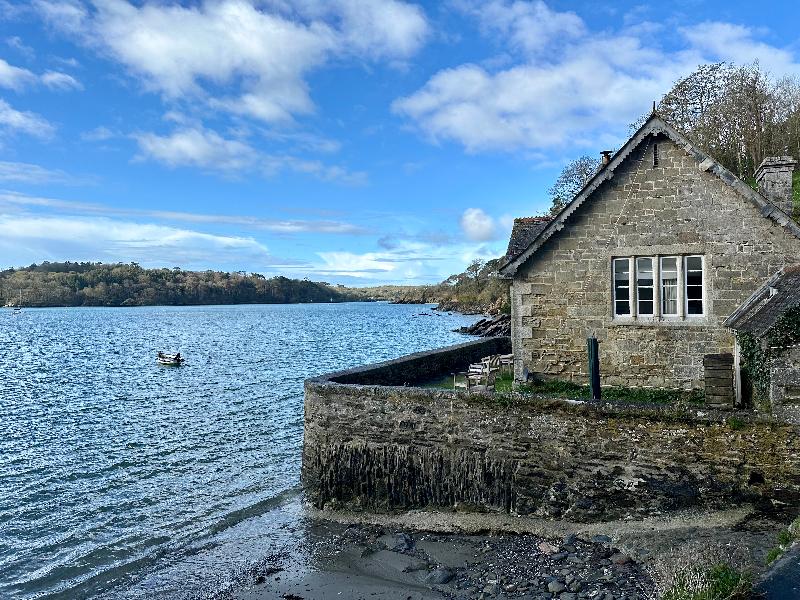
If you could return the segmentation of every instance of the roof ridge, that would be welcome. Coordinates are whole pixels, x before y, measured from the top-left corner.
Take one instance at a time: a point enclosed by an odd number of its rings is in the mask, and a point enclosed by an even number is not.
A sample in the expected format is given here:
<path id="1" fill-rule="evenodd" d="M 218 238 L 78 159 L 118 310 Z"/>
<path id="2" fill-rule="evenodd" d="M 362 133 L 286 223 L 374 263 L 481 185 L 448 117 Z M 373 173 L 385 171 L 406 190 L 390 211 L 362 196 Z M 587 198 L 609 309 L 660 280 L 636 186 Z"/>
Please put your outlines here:
<path id="1" fill-rule="evenodd" d="M 700 168 L 716 176 L 757 207 L 765 218 L 770 218 L 800 239 L 800 226 L 778 207 L 765 198 L 761 193 L 753 189 L 694 143 L 683 133 L 679 131 L 658 114 L 654 112 L 611 158 L 608 163 L 604 165 L 587 181 L 583 187 L 530 243 L 526 249 L 507 260 L 498 270 L 501 275 L 512 278 L 519 267 L 526 261 L 555 233 L 563 228 L 567 219 L 601 184 L 614 176 L 614 171 L 648 136 L 660 133 L 664 134 L 696 159 Z"/>

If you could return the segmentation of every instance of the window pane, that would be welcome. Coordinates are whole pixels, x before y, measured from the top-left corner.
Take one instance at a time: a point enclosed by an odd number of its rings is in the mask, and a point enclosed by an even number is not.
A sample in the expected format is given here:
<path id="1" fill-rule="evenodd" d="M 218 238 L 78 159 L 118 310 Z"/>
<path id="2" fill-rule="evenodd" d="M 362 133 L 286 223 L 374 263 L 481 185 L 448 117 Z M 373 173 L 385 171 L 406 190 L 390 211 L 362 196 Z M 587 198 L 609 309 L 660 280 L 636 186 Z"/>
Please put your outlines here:
<path id="1" fill-rule="evenodd" d="M 677 274 L 677 257 L 665 257 L 661 259 L 661 295 L 662 299 L 661 306 L 663 315 L 678 315 L 678 297 Z"/>
<path id="2" fill-rule="evenodd" d="M 702 286 L 702 272 L 697 272 L 687 271 L 686 278 L 687 285 L 692 286 Z"/>
<path id="3" fill-rule="evenodd" d="M 649 258 L 637 258 L 636 263 L 637 274 L 636 277 L 637 285 L 638 315 L 652 315 L 653 313 L 653 259 Z"/>
<path id="4" fill-rule="evenodd" d="M 624 281 L 627 286 L 629 274 L 629 263 L 628 259 L 615 259 L 614 263 L 615 275 L 615 279 L 620 281 L 624 280 Z"/>
<path id="5" fill-rule="evenodd" d="M 630 283 L 629 279 L 630 273 L 630 264 L 628 259 L 614 259 L 613 263 L 614 291 L 614 312 L 618 315 L 627 315 L 631 313 L 630 306 Z"/>
<path id="6" fill-rule="evenodd" d="M 701 256 L 689 256 L 685 258 L 686 272 L 686 285 L 685 289 L 686 293 L 686 303 L 687 315 L 700 315 L 704 314 L 703 301 L 703 261 Z"/>
<path id="7" fill-rule="evenodd" d="M 702 271 L 702 258 L 698 256 L 691 256 L 686 259 L 687 272 L 694 270 L 698 271 Z"/>

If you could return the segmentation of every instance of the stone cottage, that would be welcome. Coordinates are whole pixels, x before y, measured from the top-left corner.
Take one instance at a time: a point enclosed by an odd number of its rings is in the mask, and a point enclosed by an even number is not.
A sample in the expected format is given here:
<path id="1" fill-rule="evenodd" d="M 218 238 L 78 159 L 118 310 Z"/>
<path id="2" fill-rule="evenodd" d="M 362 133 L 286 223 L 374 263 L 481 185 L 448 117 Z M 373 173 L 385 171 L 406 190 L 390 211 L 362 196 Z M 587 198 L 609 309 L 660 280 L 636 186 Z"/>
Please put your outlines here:
<path id="1" fill-rule="evenodd" d="M 800 226 L 791 219 L 791 180 L 795 162 L 789 157 L 766 158 L 756 173 L 759 191 L 751 188 L 654 113 L 614 156 L 604 153 L 604 164 L 573 199 L 553 220 L 518 229 L 526 237 L 512 240 L 499 274 L 511 279 L 512 331 L 515 376 L 518 381 L 531 374 L 544 378 L 585 381 L 587 369 L 586 338 L 592 334 L 600 340 L 602 384 L 680 388 L 703 388 L 703 356 L 734 352 L 735 337 L 724 322 L 768 277 L 800 257 Z"/>
<path id="2" fill-rule="evenodd" d="M 771 412 L 785 420 L 800 424 L 800 344 L 776 345 L 770 334 L 773 329 L 790 310 L 798 310 L 800 306 L 800 263 L 784 268 L 769 279 L 723 323 L 739 334 L 750 334 L 762 348 L 769 351 L 768 369 L 769 375 L 769 399 Z M 751 390 L 738 389 L 740 397 L 744 392 L 745 399 Z"/>

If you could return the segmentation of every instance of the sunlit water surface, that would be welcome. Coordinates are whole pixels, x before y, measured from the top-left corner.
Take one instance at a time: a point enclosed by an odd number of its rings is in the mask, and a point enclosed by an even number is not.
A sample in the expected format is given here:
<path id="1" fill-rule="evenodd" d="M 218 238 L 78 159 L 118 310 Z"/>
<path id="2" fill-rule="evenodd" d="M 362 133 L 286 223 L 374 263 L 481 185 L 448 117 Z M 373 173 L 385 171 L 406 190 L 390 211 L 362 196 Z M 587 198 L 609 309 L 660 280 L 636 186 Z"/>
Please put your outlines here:
<path id="1" fill-rule="evenodd" d="M 297 499 L 303 422 L 302 382 L 310 376 L 463 341 L 467 338 L 450 330 L 477 320 L 459 315 L 433 315 L 427 306 L 354 303 L 346 304 L 109 308 L 29 309 L 18 315 L 0 309 L 0 597 L 103 598 L 177 597 L 205 593 L 225 583 L 226 574 L 262 557 L 280 536 L 292 536 L 301 508 Z M 157 350 L 180 351 L 188 360 L 182 368 L 161 367 L 154 362 Z"/>

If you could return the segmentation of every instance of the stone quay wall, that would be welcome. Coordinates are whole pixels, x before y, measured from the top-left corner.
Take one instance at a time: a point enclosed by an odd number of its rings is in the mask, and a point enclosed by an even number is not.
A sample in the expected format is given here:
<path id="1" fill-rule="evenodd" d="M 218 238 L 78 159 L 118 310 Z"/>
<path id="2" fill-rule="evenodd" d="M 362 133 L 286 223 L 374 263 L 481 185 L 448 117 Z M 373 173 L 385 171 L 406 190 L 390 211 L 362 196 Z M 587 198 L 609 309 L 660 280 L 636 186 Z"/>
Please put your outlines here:
<path id="1" fill-rule="evenodd" d="M 335 506 L 379 511 L 427 508 L 508 512 L 584 521 L 643 517 L 686 507 L 722 507 L 758 500 L 800 501 L 800 444 L 797 427 L 751 414 L 670 407 L 581 402 L 402 386 L 423 363 L 451 365 L 456 355 L 471 362 L 507 343 L 494 339 L 313 379 L 305 382 L 305 433 L 301 476 L 310 501 L 318 507 Z"/>

